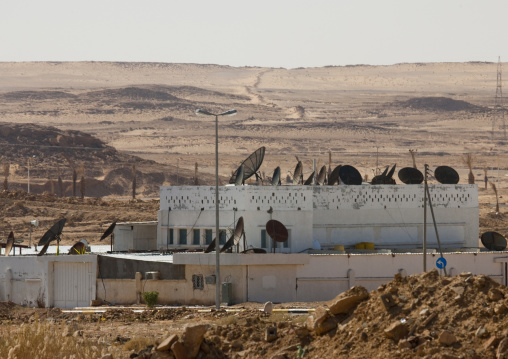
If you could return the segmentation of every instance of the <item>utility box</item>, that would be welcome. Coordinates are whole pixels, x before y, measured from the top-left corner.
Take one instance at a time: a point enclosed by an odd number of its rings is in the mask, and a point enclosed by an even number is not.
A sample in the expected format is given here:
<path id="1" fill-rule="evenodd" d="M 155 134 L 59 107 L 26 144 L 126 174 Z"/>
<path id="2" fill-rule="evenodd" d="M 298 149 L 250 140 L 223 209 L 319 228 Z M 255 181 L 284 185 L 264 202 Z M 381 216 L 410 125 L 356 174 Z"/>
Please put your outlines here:
<path id="1" fill-rule="evenodd" d="M 230 305 L 232 304 L 232 283 L 222 283 L 222 300 L 221 302 L 229 306 Z"/>

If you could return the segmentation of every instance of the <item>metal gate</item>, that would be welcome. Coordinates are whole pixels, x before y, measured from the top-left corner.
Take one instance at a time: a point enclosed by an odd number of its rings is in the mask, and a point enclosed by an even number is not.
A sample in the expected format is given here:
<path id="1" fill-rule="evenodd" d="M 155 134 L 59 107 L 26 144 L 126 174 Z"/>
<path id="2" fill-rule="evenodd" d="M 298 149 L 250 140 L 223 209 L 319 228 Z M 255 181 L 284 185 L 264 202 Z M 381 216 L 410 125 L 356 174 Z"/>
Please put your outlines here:
<path id="1" fill-rule="evenodd" d="M 60 262 L 54 262 L 53 270 L 54 290 L 54 297 L 53 306 L 60 308 L 71 308 L 83 306 L 89 306 L 92 299 L 95 283 L 92 271 L 92 263 Z"/>

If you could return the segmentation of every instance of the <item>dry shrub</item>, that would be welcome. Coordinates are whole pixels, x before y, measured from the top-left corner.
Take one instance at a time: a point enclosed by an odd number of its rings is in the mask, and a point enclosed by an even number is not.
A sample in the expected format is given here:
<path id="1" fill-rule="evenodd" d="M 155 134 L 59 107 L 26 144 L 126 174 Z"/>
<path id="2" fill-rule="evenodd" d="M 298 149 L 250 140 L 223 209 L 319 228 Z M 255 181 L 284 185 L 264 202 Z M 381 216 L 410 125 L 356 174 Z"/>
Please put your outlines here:
<path id="1" fill-rule="evenodd" d="M 0 340 L 0 358 L 13 359 L 37 358 L 39 359 L 70 358 L 78 359 L 99 358 L 111 351 L 115 358 L 119 352 L 118 348 L 113 347 L 103 343 L 94 343 L 80 337 L 66 336 L 64 335 L 67 328 L 56 324 L 36 322 L 32 324 L 22 324 L 17 330 L 13 327 L 10 331 L 10 335 L 4 335 Z"/>
<path id="2" fill-rule="evenodd" d="M 475 183 L 475 179 L 474 175 L 472 171 L 472 164 L 474 160 L 474 158 L 472 154 L 470 153 L 466 153 L 462 159 L 464 163 L 468 166 L 469 171 L 468 178 L 468 182 L 469 184 L 473 184 Z"/>

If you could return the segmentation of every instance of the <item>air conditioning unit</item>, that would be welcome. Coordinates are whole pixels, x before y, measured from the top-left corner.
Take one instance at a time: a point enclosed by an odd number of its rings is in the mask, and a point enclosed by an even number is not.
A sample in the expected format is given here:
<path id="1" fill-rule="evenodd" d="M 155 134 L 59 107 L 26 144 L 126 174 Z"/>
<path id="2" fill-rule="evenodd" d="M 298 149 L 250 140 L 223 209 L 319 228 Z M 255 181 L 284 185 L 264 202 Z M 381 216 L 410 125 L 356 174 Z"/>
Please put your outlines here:
<path id="1" fill-rule="evenodd" d="M 158 271 L 154 271 L 150 272 L 145 272 L 145 279 L 148 280 L 159 280 L 160 278 L 160 272 Z"/>

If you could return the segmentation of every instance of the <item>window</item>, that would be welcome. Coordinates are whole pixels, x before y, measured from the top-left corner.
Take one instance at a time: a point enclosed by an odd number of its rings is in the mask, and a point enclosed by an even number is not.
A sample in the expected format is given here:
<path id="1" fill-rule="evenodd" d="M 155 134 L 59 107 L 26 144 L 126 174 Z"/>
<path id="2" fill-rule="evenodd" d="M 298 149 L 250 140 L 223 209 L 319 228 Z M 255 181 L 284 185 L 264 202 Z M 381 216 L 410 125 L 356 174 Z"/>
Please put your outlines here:
<path id="1" fill-rule="evenodd" d="M 267 245 L 267 237 L 266 230 L 262 229 L 264 230 L 261 230 L 261 248 L 268 248 Z"/>
<path id="2" fill-rule="evenodd" d="M 204 280 L 203 275 L 192 275 L 192 279 L 193 287 L 194 290 L 198 289 L 199 290 L 203 290 L 204 288 Z"/>
<path id="3" fill-rule="evenodd" d="M 193 232 L 193 240 L 192 244 L 195 245 L 199 245 L 200 243 L 200 230 L 198 229 L 194 229 Z"/>
<path id="4" fill-rule="evenodd" d="M 224 245 L 226 242 L 226 230 L 220 230 L 220 245 Z"/>
<path id="5" fill-rule="evenodd" d="M 167 239 L 167 245 L 173 245 L 174 243 L 174 235 L 173 228 L 169 228 L 168 230 Z"/>
<path id="6" fill-rule="evenodd" d="M 187 229 L 179 229 L 179 244 L 187 244 Z"/>
<path id="7" fill-rule="evenodd" d="M 205 232 L 205 240 L 207 245 L 211 244 L 211 243 L 213 239 L 213 234 L 212 229 L 206 229 Z"/>

